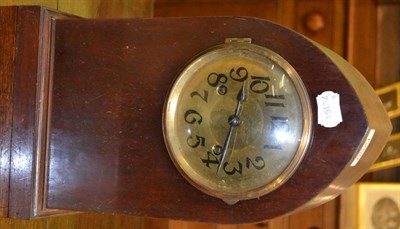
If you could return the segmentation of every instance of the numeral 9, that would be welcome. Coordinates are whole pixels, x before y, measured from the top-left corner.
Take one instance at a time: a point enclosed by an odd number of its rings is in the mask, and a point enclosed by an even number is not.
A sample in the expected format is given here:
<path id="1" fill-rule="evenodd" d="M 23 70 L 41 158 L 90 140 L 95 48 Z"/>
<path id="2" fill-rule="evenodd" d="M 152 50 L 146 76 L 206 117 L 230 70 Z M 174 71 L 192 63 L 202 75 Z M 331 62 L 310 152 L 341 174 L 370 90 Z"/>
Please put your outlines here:
<path id="1" fill-rule="evenodd" d="M 248 72 L 246 68 L 242 67 L 240 67 L 236 70 L 236 72 L 234 68 L 231 69 L 230 74 L 231 79 L 235 80 L 236 81 L 242 82 L 246 80 L 247 80 L 248 76 Z"/>

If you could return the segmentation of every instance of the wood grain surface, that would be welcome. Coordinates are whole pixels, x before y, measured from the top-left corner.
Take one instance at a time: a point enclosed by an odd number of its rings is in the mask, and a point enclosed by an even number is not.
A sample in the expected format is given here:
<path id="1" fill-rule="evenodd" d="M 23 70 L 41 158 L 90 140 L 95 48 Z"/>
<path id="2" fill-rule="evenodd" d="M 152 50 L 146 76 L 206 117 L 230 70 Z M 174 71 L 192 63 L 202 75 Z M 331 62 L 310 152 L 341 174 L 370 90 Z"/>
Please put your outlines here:
<path id="1" fill-rule="evenodd" d="M 13 109 L 12 132 L 12 149 L 10 173 L 10 189 L 9 200 L 10 202 L 9 215 L 17 218 L 30 215 L 31 211 L 34 181 L 35 162 L 36 148 L 35 150 L 36 124 L 36 115 L 37 107 L 36 92 L 38 81 L 39 52 L 40 14 L 40 7 L 28 7 L 22 6 L 18 8 L 18 23 L 17 30 L 18 38 L 16 42 L 16 59 L 15 63 L 16 67 L 14 72 Z"/>
<path id="2" fill-rule="evenodd" d="M 0 94 L 0 149 L 1 156 L 0 171 L 0 217 L 7 217 L 8 215 L 10 165 L 11 133 L 11 128 L 12 102 L 14 67 L 16 39 L 17 7 L 12 7 L 8 8 L 1 8 L 0 13 L 0 23 L 1 27 L 0 34 Z M 148 17 L 152 15 L 153 5 L 153 1 L 151 0 L 97 1 L 91 1 L 87 0 L 81 1 L 55 0 L 0 0 L 0 6 L 31 5 L 39 5 L 55 9 L 59 8 L 66 12 L 73 13 L 77 15 L 89 17 Z M 35 39 L 26 44 L 33 44 L 32 48 L 36 47 L 34 43 Z M 26 187 L 30 187 L 29 180 Z M 31 207 L 27 204 L 26 208 Z"/>
<path id="3" fill-rule="evenodd" d="M 141 17 L 151 17 L 153 10 L 153 0 L 94 0 L 88 1 L 62 0 L 58 0 L 58 4 L 57 9 L 63 12 L 67 12 L 76 15 L 87 18 L 118 18 Z"/>
<path id="4" fill-rule="evenodd" d="M 85 7 L 85 1 L 84 1 L 80 4 L 80 8 L 75 4 L 72 2 L 66 5 L 63 9 L 63 10 L 67 11 L 81 14 L 82 16 L 86 16 L 82 14 L 86 13 L 85 8 L 90 8 L 89 6 Z M 54 224 L 54 226 L 59 225 L 65 225 L 66 221 L 68 221 L 64 219 L 70 219 L 74 221 L 82 223 L 83 221 L 77 220 L 81 217 L 77 216 L 73 216 L 69 217 L 57 217 L 57 222 L 59 223 Z M 274 220 L 273 223 L 268 224 L 269 228 L 288 228 L 289 220 L 288 218 L 286 218 L 281 222 L 282 221 L 276 222 L 280 225 L 275 225 Z M 48 228 L 44 226 L 48 224 L 46 223 L 42 223 L 44 222 L 43 221 L 47 222 L 47 219 L 43 219 L 42 222 L 36 221 L 32 221 L 33 224 L 29 224 L 30 226 L 24 224 L 20 224 L 21 227 L 30 227 L 37 222 L 41 225 L 44 227 L 37 227 L 40 228 Z M 1 228 L 7 228 L 11 225 L 18 225 L 15 221 L 11 221 L 9 219 L 6 223 L 5 221 L 0 222 L 1 226 Z M 310 215 L 303 216 L 295 215 L 290 218 L 290 222 L 291 221 L 298 223 L 297 221 L 301 218 L 307 219 L 308 218 L 306 217 Z M 45 4 L 51 7 L 56 8 L 53 6 L 57 6 L 57 1 L 42 1 L 44 5 Z M 98 218 L 90 220 L 85 221 L 85 225 L 89 226 L 92 225 L 92 221 L 97 220 L 101 221 L 102 217 L 103 218 L 107 216 L 98 216 Z M 96 7 L 93 7 L 87 11 L 92 13 L 88 13 L 88 14 L 94 17 L 98 14 L 94 11 Z M 12 1 L 8 1 L 0 0 L 0 4 L 4 5 L 5 4 L 14 4 L 17 2 Z M 63 2 L 69 2 L 67 1 L 58 0 L 58 5 L 61 6 Z M 34 1 L 18 1 L 18 4 L 23 3 L 27 3 L 32 2 Z M 74 9 L 80 9 L 78 13 L 78 11 L 71 11 Z M 3 192 L 5 186 L 1 186 Z M 1 198 L 4 200 L 7 202 L 6 198 Z M 165 226 L 165 222 L 161 225 Z M 189 226 L 190 222 L 189 224 L 182 223 Z M 2 94 L 3 97 L 6 94 Z M 3 176 L 4 174 L 5 173 L 0 174 Z M 295 226 L 293 222 L 292 226 Z M 355 53 L 359 53 L 361 52 L 357 52 Z M 335 211 L 331 211 L 329 212 L 333 212 Z M 327 217 L 325 214 L 325 218 Z M 305 225 L 304 223 L 301 225 Z M 315 212 L 319 212 L 319 209 L 318 211 Z M 5 195 L 2 196 L 5 197 Z M 1 31 L 0 34 L 1 36 Z M 320 213 L 315 213 L 318 214 Z M 73 224 L 76 225 L 78 224 Z"/>
<path id="5" fill-rule="evenodd" d="M 376 53 L 377 49 L 377 6 L 373 0 L 350 0 L 349 3 L 348 38 L 347 42 L 348 46 L 346 56 L 348 61 L 353 65 L 361 72 L 371 85 L 377 86 L 376 71 L 376 65 L 377 57 Z M 368 23 L 364 23 L 364 18 L 368 18 Z"/>
<path id="6" fill-rule="evenodd" d="M 89 18 L 114 18 L 137 17 L 151 17 L 153 14 L 153 4 L 154 0 L 82 0 L 78 1 L 72 0 L 0 0 L 0 6 L 21 5 L 38 5 L 51 8 L 59 10 L 66 13 L 70 13 L 79 16 Z"/>
<path id="7" fill-rule="evenodd" d="M 1 24 L 0 37 L 1 40 L 0 45 L 0 122 L 0 197 L 0 217 L 4 217 L 8 215 L 8 206 L 9 184 L 10 165 L 11 147 L 12 112 L 13 86 L 13 73 L 15 62 L 15 48 L 16 38 L 17 16 L 17 7 L 3 8 L 0 7 L 0 26 Z"/>
<path id="8" fill-rule="evenodd" d="M 55 50 L 50 135 L 50 158 L 48 207 L 66 209 L 116 213 L 224 223 L 241 223 L 265 220 L 287 213 L 306 203 L 329 185 L 352 157 L 366 131 L 367 125 L 360 102 L 351 87 L 336 66 L 310 42 L 298 34 L 266 21 L 246 18 L 185 18 L 181 19 L 133 20 L 61 20 L 56 22 Z M 190 58 L 209 47 L 223 42 L 226 37 L 252 37 L 255 43 L 266 47 L 280 54 L 297 70 L 304 82 L 312 99 L 325 90 L 333 90 L 341 95 L 342 111 L 347 120 L 334 129 L 321 128 L 314 117 L 313 140 L 306 157 L 293 177 L 279 189 L 257 200 L 242 201 L 231 207 L 217 199 L 208 196 L 195 189 L 182 178 L 170 161 L 163 142 L 161 122 L 164 99 L 177 73 Z M 316 103 L 311 99 L 312 107 L 316 113 Z M 308 58 L 300 58 L 306 52 Z"/>

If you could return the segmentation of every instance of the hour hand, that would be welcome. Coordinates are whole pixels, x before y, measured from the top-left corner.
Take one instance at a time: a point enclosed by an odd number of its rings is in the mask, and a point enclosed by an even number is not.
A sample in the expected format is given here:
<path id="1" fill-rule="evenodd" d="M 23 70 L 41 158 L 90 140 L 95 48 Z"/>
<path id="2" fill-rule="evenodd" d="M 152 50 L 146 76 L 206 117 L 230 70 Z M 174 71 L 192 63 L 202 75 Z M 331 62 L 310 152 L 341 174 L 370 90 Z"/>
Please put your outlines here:
<path id="1" fill-rule="evenodd" d="M 224 163 L 226 158 L 229 158 L 230 154 L 233 151 L 228 151 L 229 144 L 232 136 L 233 128 L 239 126 L 241 121 L 239 117 L 240 108 L 241 104 L 245 99 L 245 90 L 244 92 L 245 87 L 245 83 L 243 82 L 242 86 L 237 95 L 237 102 L 234 114 L 229 116 L 228 119 L 229 129 L 225 140 L 221 157 L 220 162 L 218 165 L 217 170 L 217 174 L 218 174 L 221 168 L 221 167 Z"/>
<path id="2" fill-rule="evenodd" d="M 243 82 L 242 86 L 238 93 L 237 97 L 238 105 L 241 101 L 242 103 L 245 99 L 245 93 L 244 91 L 245 87 L 245 83 Z"/>

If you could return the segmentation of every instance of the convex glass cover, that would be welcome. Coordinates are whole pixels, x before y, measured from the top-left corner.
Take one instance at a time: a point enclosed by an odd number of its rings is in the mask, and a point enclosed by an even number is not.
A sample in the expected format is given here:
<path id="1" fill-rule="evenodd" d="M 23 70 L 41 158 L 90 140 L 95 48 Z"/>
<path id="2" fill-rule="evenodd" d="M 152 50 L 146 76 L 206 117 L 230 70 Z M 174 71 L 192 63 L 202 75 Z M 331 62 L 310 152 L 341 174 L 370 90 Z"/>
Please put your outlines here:
<path id="1" fill-rule="evenodd" d="M 251 43 L 251 39 L 227 39 L 225 44 L 215 46 L 196 56 L 179 74 L 170 91 L 165 104 L 163 121 L 164 137 L 170 156 L 180 173 L 193 185 L 203 192 L 222 199 L 229 204 L 233 204 L 240 200 L 260 197 L 272 191 L 288 180 L 300 163 L 307 149 L 310 138 L 312 119 L 308 95 L 300 77 L 287 61 L 271 50 Z"/>

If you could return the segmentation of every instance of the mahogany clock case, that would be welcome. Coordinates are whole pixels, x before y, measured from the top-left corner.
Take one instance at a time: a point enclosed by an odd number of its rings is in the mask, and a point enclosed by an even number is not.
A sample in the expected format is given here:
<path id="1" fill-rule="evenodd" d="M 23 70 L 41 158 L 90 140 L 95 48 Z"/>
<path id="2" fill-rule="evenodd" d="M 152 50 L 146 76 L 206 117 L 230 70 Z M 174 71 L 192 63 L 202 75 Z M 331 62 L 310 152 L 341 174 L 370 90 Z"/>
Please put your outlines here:
<path id="1" fill-rule="evenodd" d="M 357 180 L 378 155 L 373 154 L 361 160 L 361 164 L 348 170 L 352 176 L 344 177 L 342 172 L 354 158 L 369 129 L 368 119 L 359 97 L 342 72 L 330 57 L 311 41 L 296 33 L 273 23 L 253 18 L 230 17 L 148 19 L 76 19 L 38 7 L 6 7 L 2 11 L 14 12 L 10 25 L 16 27 L 15 40 L 16 52 L 13 60 L 14 72 L 6 77 L 13 81 L 13 90 L 7 92 L 13 98 L 12 122 L 7 122 L 11 131 L 11 137 L 1 143 L 11 159 L 9 169 L 9 216 L 17 218 L 27 218 L 52 214 L 53 209 L 136 215 L 221 223 L 240 223 L 260 221 L 289 213 L 321 197 L 326 201 L 338 195 L 340 190 Z M 202 193 L 188 183 L 178 172 L 169 157 L 163 140 L 162 127 L 163 104 L 171 84 L 181 69 L 194 55 L 233 37 L 250 37 L 255 44 L 266 47 L 279 54 L 294 67 L 302 79 L 311 100 L 313 124 L 312 140 L 304 159 L 295 173 L 286 183 L 273 192 L 258 199 L 242 201 L 234 205 L 228 205 L 220 200 Z M 326 128 L 317 124 L 317 106 L 315 98 L 324 91 L 333 91 L 339 94 L 343 122 L 334 128 Z M 338 187 L 336 192 L 326 192 L 332 185 Z M 382 133 L 377 131 L 376 135 L 386 136 L 389 128 Z"/>

